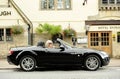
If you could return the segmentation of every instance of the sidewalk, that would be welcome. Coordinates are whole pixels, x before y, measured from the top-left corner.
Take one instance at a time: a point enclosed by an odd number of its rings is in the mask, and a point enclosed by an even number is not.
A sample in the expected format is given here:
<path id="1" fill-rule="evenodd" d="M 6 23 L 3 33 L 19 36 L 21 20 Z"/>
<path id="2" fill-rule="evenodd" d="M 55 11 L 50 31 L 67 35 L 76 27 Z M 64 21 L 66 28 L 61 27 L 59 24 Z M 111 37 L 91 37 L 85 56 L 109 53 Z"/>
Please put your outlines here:
<path id="1" fill-rule="evenodd" d="M 0 59 L 0 69 L 6 69 L 15 68 L 19 68 L 19 66 L 11 65 L 7 62 L 7 59 Z"/>
<path id="2" fill-rule="evenodd" d="M 9 65 L 8 61 L 7 63 L 7 59 L 0 59 L 0 69 L 4 69 L 7 68 L 5 69 L 14 68 L 19 68 L 19 66 L 11 65 Z M 113 57 L 110 61 L 109 65 L 107 66 L 112 67 L 120 67 L 120 59 L 113 59 Z"/>
<path id="3" fill-rule="evenodd" d="M 109 65 L 107 66 L 114 67 L 120 67 L 120 59 L 118 59 L 112 58 L 110 61 Z"/>

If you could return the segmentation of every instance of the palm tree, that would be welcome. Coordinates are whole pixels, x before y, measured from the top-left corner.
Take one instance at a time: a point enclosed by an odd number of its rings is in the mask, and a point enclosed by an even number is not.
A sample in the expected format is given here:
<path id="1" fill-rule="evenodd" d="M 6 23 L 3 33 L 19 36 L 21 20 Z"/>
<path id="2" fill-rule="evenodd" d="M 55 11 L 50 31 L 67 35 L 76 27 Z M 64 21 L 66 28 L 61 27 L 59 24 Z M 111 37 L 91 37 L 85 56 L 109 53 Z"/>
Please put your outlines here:
<path id="1" fill-rule="evenodd" d="M 39 25 L 36 29 L 36 33 L 39 34 L 45 33 L 49 35 L 51 35 L 49 36 L 53 39 L 54 36 L 60 33 L 61 33 L 62 30 L 61 25 L 53 25 L 46 23 L 42 25 L 40 23 Z"/>

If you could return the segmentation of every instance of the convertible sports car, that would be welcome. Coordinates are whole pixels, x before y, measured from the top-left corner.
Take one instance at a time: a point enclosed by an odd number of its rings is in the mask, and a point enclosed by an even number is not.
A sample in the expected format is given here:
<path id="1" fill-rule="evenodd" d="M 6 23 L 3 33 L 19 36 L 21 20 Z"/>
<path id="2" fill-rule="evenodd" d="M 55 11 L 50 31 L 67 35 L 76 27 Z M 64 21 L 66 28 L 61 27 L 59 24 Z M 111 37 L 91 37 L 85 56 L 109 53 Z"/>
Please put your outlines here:
<path id="1" fill-rule="evenodd" d="M 54 45 L 56 45 L 55 48 L 45 48 L 42 44 L 37 46 L 23 47 L 21 47 L 11 48 L 8 57 L 7 55 L 7 59 L 10 64 L 19 65 L 20 65 L 21 69 L 23 69 L 25 71 L 33 71 L 35 68 L 40 67 L 51 67 L 51 66 L 55 67 L 60 66 L 60 67 L 69 66 L 78 66 L 86 68 L 88 70 L 89 70 L 93 71 L 98 69 L 98 68 L 109 64 L 110 58 L 104 51 L 100 51 L 86 48 L 82 48 L 72 47 L 71 45 L 60 39 L 57 39 L 57 43 Z"/>

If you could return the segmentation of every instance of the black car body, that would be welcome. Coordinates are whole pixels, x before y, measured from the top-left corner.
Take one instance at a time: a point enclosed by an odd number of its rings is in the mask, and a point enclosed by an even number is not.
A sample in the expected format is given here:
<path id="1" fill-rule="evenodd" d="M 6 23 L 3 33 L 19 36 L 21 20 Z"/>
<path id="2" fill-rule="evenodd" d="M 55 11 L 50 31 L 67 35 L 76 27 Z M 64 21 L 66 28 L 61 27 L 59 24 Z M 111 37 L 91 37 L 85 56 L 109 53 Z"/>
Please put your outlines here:
<path id="1" fill-rule="evenodd" d="M 10 49 L 10 55 L 7 56 L 7 59 L 10 64 L 19 65 L 20 65 L 21 68 L 26 71 L 31 71 L 35 69 L 37 67 L 42 67 L 59 66 L 80 66 L 84 67 L 89 70 L 97 70 L 98 68 L 109 64 L 110 59 L 108 55 L 105 52 L 91 49 L 85 48 L 79 48 L 70 46 L 69 44 L 64 41 L 60 39 L 57 39 L 58 47 L 56 48 L 47 48 L 40 46 L 23 47 L 19 47 L 13 48 Z"/>

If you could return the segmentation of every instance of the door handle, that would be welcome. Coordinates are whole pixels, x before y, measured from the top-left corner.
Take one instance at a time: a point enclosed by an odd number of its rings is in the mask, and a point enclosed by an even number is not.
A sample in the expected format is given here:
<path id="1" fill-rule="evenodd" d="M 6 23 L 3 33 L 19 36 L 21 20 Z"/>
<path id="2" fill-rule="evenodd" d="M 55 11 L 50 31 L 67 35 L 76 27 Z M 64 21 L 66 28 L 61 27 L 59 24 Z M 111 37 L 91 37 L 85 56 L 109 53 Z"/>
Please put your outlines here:
<path id="1" fill-rule="evenodd" d="M 48 51 L 47 47 L 45 50 L 46 54 Z"/>

